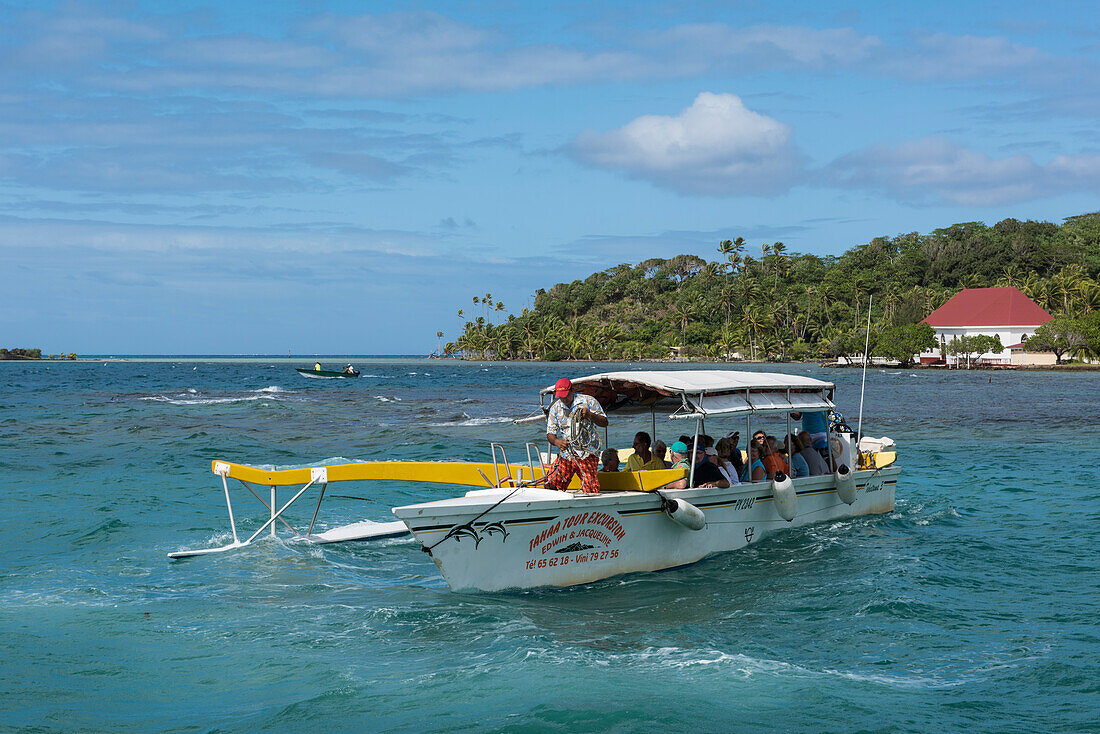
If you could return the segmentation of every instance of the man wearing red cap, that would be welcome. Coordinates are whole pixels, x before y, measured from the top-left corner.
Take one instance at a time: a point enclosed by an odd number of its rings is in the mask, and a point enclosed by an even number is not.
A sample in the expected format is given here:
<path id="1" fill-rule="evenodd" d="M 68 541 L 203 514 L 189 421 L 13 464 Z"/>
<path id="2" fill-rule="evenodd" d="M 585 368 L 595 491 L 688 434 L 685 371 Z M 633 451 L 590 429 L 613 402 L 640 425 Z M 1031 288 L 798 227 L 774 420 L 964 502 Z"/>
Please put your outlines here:
<path id="1" fill-rule="evenodd" d="M 580 474 L 583 493 L 599 493 L 599 484 L 597 476 L 598 457 L 593 455 L 580 459 L 568 448 L 568 443 L 557 435 L 566 432 L 572 412 L 576 409 L 579 418 L 591 420 L 598 427 L 607 427 L 608 421 L 605 412 L 596 399 L 588 395 L 575 392 L 570 379 L 562 378 L 555 385 L 556 400 L 549 410 L 547 425 L 547 438 L 550 444 L 558 448 L 560 452 L 547 474 L 546 485 L 552 489 L 565 490 L 575 473 Z"/>

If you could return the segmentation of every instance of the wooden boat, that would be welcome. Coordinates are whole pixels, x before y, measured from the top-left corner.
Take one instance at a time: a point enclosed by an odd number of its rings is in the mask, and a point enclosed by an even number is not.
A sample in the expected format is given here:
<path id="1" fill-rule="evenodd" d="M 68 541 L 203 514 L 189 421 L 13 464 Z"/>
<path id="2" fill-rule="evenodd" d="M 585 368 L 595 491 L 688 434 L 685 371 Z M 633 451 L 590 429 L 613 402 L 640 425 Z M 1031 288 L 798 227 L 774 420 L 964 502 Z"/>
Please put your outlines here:
<path id="1" fill-rule="evenodd" d="M 625 573 L 658 570 L 693 563 L 713 553 L 739 549 L 777 530 L 893 510 L 898 475 L 895 446 L 889 439 L 865 439 L 857 444 L 853 433 L 828 426 L 832 474 L 792 478 L 779 474 L 772 479 L 716 488 L 693 488 L 694 468 L 599 473 L 600 494 L 581 494 L 576 476 L 566 492 L 537 486 L 549 468 L 538 444 L 527 443 L 527 463 L 509 463 L 502 444 L 490 444 L 492 462 L 372 462 L 274 471 L 215 460 L 212 471 L 221 477 L 234 540 L 230 545 L 171 553 L 173 559 L 220 552 L 249 545 L 268 529 L 273 536 L 279 520 L 301 540 L 315 543 L 366 540 L 409 532 L 431 558 L 454 590 L 485 590 L 575 585 Z M 596 397 L 610 417 L 645 416 L 645 428 L 656 427 L 656 414 L 694 423 L 696 442 L 707 421 L 724 432 L 723 421 L 733 421 L 751 437 L 754 418 L 785 415 L 790 434 L 792 412 L 832 411 L 834 384 L 806 377 L 740 371 L 649 371 L 603 373 L 573 380 L 574 390 Z M 480 487 L 455 498 L 392 508 L 399 523 L 361 523 L 316 534 L 312 531 L 328 483 L 367 480 L 429 482 Z M 270 511 L 267 521 L 245 541 L 238 539 L 227 480 L 237 478 Z M 321 487 L 309 527 L 303 535 L 290 526 L 281 515 L 313 486 Z M 541 390 L 539 412 L 516 423 L 545 421 L 553 386 Z M 599 433 L 587 422 L 580 450 L 599 451 Z M 277 486 L 305 484 L 280 508 L 277 503 Z M 271 488 L 269 504 L 253 486 Z M 668 488 L 686 476 L 687 489 Z"/>
<path id="2" fill-rule="evenodd" d="M 317 370 L 300 368 L 295 368 L 298 373 L 302 376 L 317 379 L 348 378 L 356 378 L 360 376 L 359 370 L 349 373 L 342 371 Z"/>

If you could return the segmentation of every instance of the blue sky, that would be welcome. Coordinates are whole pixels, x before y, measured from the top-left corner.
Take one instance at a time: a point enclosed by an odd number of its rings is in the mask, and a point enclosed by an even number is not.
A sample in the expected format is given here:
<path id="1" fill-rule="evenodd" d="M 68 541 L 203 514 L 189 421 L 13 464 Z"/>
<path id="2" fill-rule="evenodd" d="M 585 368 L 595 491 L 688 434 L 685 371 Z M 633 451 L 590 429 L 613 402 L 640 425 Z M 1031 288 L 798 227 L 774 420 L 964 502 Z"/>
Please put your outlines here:
<path id="1" fill-rule="evenodd" d="M 783 240 L 791 251 L 834 254 L 872 238 L 978 220 L 1061 218 L 1100 209 L 1100 25 L 1093 3 L 958 2 L 504 3 L 235 2 L 228 5 L 142 2 L 0 3 L 0 346 L 38 346 L 51 353 L 426 353 L 435 347 L 437 330 L 452 339 L 473 296 L 490 292 L 517 313 L 536 291 L 623 262 L 690 252 L 713 259 L 718 240 L 743 236 L 753 245 Z"/>

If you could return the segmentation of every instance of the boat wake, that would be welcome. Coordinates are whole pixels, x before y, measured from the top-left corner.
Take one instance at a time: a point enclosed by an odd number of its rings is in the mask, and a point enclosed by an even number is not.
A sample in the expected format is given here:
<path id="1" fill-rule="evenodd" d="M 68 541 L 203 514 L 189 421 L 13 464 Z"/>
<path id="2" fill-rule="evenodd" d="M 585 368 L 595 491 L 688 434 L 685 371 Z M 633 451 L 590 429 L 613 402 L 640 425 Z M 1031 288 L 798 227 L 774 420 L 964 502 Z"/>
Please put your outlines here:
<path id="1" fill-rule="evenodd" d="M 211 396 L 189 387 L 185 392 L 169 395 L 162 394 L 141 396 L 138 400 L 164 403 L 180 406 L 195 406 L 225 404 L 256 401 L 261 400 L 284 400 L 291 392 L 275 385 L 234 395 Z"/>

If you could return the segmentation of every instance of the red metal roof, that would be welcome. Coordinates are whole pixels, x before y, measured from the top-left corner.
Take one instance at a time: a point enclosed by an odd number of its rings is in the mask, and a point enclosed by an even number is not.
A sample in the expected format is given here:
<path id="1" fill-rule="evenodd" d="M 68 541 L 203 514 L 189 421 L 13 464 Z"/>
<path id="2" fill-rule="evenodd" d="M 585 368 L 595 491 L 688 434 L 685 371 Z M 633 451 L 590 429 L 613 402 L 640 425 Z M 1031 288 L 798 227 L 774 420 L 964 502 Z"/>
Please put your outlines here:
<path id="1" fill-rule="evenodd" d="M 957 294 L 923 320 L 933 327 L 1038 326 L 1054 318 L 1015 287 L 965 289 Z"/>

